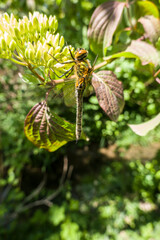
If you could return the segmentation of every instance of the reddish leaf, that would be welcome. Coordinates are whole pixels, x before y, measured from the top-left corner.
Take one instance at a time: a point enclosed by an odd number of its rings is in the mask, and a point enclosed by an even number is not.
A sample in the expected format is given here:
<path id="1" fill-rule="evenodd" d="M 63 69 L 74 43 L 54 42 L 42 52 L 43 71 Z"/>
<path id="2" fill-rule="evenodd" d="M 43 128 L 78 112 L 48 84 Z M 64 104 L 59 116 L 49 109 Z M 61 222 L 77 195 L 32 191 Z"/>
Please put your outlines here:
<path id="1" fill-rule="evenodd" d="M 102 4 L 96 8 L 92 15 L 89 25 L 88 33 L 88 37 L 90 41 L 91 47 L 94 52 L 98 53 L 98 49 L 100 48 L 100 44 L 101 46 L 102 44 L 103 50 L 107 47 L 111 45 L 113 35 L 119 23 L 125 4 L 124 2 L 113 1 L 109 1 Z"/>
<path id="2" fill-rule="evenodd" d="M 153 16 L 144 16 L 146 17 L 141 17 L 139 20 L 139 22 L 143 25 L 145 32 L 145 37 L 150 39 L 151 42 L 156 42 L 158 39 L 160 35 L 160 20 L 156 18 Z"/>
<path id="3" fill-rule="evenodd" d="M 122 84 L 121 82 L 117 80 L 116 76 L 113 72 L 109 71 L 101 71 L 97 73 L 93 73 L 92 84 L 96 93 L 97 98 L 100 106 L 109 117 L 111 120 L 116 121 L 118 118 L 120 113 L 123 109 L 124 105 L 123 90 Z"/>
<path id="4" fill-rule="evenodd" d="M 26 137 L 34 144 L 38 147 L 40 148 L 44 148 L 51 152 L 55 151 L 56 150 L 68 142 L 76 139 L 75 132 L 75 125 L 68 122 L 61 118 L 55 114 L 51 114 L 46 102 L 47 101 L 42 101 L 34 106 L 30 111 L 27 116 L 25 120 L 25 124 L 24 129 Z M 83 133 L 82 134 L 82 139 L 86 139 Z"/>
<path id="5" fill-rule="evenodd" d="M 151 63 L 155 65 L 156 67 L 159 64 L 160 60 L 159 55 L 157 51 L 152 45 L 142 41 L 138 40 L 134 40 L 130 43 L 132 44 L 126 49 L 126 52 L 130 52 L 138 56 L 142 62 L 143 66 L 144 65 Z"/>
<path id="6" fill-rule="evenodd" d="M 160 79 L 158 78 L 156 78 L 157 83 L 159 83 L 160 85 Z"/>

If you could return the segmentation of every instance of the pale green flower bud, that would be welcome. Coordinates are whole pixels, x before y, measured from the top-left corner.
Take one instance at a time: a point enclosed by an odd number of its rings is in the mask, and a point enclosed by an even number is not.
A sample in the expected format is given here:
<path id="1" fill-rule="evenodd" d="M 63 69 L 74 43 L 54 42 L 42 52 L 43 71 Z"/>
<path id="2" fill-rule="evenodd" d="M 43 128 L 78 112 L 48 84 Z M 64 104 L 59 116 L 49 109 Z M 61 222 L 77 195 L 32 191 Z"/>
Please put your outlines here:
<path id="1" fill-rule="evenodd" d="M 21 22 L 23 21 L 19 22 L 18 28 L 21 34 L 24 33 L 25 28 L 23 22 Z"/>
<path id="2" fill-rule="evenodd" d="M 25 33 L 29 32 L 28 31 L 28 26 L 27 22 L 23 22 L 25 23 L 23 24 Z"/>
<path id="3" fill-rule="evenodd" d="M 54 53 L 56 54 L 60 52 L 61 48 L 60 46 L 57 46 L 55 49 Z"/>
<path id="4" fill-rule="evenodd" d="M 15 34 L 13 27 L 14 26 L 9 26 L 8 29 L 11 35 L 14 36 Z"/>
<path id="5" fill-rule="evenodd" d="M 33 47 L 32 42 L 31 44 L 29 41 L 28 46 L 27 48 L 32 50 L 33 52 L 34 50 L 34 45 Z"/>
<path id="6" fill-rule="evenodd" d="M 4 15 L 3 15 L 5 19 L 7 22 L 8 24 L 10 20 L 9 14 L 8 16 L 8 14 L 9 13 L 4 13 Z"/>
<path id="7" fill-rule="evenodd" d="M 37 29 L 38 27 L 38 21 L 37 17 L 33 17 L 33 21 L 32 21 L 34 29 Z"/>
<path id="8" fill-rule="evenodd" d="M 32 21 L 33 17 L 32 13 L 30 11 L 29 13 L 29 20 Z"/>
<path id="9" fill-rule="evenodd" d="M 34 60 L 35 58 L 35 54 L 33 49 L 29 49 L 28 54 L 30 60 Z"/>
<path id="10" fill-rule="evenodd" d="M 28 20 L 27 16 L 23 16 L 23 21 L 28 24 Z"/>
<path id="11" fill-rule="evenodd" d="M 33 30 L 33 26 L 31 21 L 29 21 L 28 25 L 28 29 L 31 33 Z"/>
<path id="12" fill-rule="evenodd" d="M 27 47 L 25 50 L 25 56 L 28 60 L 29 56 L 29 49 Z"/>
<path id="13" fill-rule="evenodd" d="M 54 64 L 54 60 L 55 61 L 53 58 L 51 59 L 47 62 L 47 65 L 50 69 Z"/>
<path id="14" fill-rule="evenodd" d="M 48 51 L 49 56 L 50 55 L 53 55 L 53 47 L 51 47 Z"/>
<path id="15" fill-rule="evenodd" d="M 49 52 L 44 52 L 44 59 L 47 63 L 49 61 L 50 57 L 51 56 L 47 53 Z"/>
<path id="16" fill-rule="evenodd" d="M 4 38 L 7 45 L 9 45 L 11 41 L 11 38 L 7 32 L 4 32 Z"/>
<path id="17" fill-rule="evenodd" d="M 60 55 L 60 53 L 56 53 L 54 56 L 55 59 L 56 57 L 56 59 L 60 58 L 61 53 Z"/>
<path id="18" fill-rule="evenodd" d="M 21 35 L 19 30 L 17 30 L 19 29 L 15 27 L 14 29 L 14 33 L 16 37 L 16 38 L 20 40 L 21 39 Z"/>
<path id="19" fill-rule="evenodd" d="M 9 48 L 13 53 L 16 47 L 16 42 L 13 40 L 12 39 L 9 45 Z"/>
<path id="20" fill-rule="evenodd" d="M 52 45 L 52 41 L 53 43 L 52 39 L 52 35 L 51 34 L 47 34 L 48 32 L 46 34 L 47 43 L 51 45 Z M 48 35 L 48 36 L 47 37 L 47 35 Z"/>
<path id="21" fill-rule="evenodd" d="M 54 19 L 54 30 L 56 31 L 58 27 L 58 22 L 55 16 L 54 17 L 55 21 Z"/>
<path id="22" fill-rule="evenodd" d="M 13 13 L 11 13 L 10 20 L 10 25 L 15 26 L 19 25 L 18 24 L 16 18 L 15 18 Z"/>
<path id="23" fill-rule="evenodd" d="M 53 44 L 54 47 L 58 46 L 59 42 L 59 37 L 60 37 L 58 32 L 55 36 Z"/>
<path id="24" fill-rule="evenodd" d="M 62 53 L 64 54 L 62 55 L 68 55 L 69 50 L 67 46 L 66 45 L 63 49 Z"/>
<path id="25" fill-rule="evenodd" d="M 64 46 L 64 37 L 62 35 L 59 41 L 59 44 L 61 48 Z"/>
<path id="26" fill-rule="evenodd" d="M 36 55 L 36 59 L 40 60 L 42 57 L 42 44 L 40 43 L 37 49 Z"/>
<path id="27" fill-rule="evenodd" d="M 49 25 L 47 16 L 45 14 L 44 17 L 43 21 L 44 25 L 44 28 L 47 28 L 48 30 Z"/>
<path id="28" fill-rule="evenodd" d="M 54 15 L 54 17 L 52 17 L 50 15 L 49 22 L 49 28 L 52 32 L 54 30 L 53 34 L 57 29 L 58 25 L 58 24 L 57 20 Z"/>
<path id="29" fill-rule="evenodd" d="M 0 41 L 2 50 L 6 51 L 5 50 L 7 49 L 7 45 L 3 37 L 2 39 L 1 37 Z"/>

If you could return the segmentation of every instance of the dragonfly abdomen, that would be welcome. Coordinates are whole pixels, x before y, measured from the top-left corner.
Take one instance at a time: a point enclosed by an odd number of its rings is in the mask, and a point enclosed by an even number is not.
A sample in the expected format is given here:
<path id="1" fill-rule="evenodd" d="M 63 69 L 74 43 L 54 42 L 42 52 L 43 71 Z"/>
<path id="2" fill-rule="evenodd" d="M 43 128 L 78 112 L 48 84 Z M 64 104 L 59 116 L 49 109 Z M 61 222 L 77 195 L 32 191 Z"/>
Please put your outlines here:
<path id="1" fill-rule="evenodd" d="M 76 101 L 76 141 L 78 141 L 80 139 L 82 130 L 82 122 L 83 106 L 83 94 L 85 87 L 85 85 L 83 81 L 81 81 L 81 84 L 77 85 L 75 89 Z M 79 78 L 78 81 L 80 80 Z"/>

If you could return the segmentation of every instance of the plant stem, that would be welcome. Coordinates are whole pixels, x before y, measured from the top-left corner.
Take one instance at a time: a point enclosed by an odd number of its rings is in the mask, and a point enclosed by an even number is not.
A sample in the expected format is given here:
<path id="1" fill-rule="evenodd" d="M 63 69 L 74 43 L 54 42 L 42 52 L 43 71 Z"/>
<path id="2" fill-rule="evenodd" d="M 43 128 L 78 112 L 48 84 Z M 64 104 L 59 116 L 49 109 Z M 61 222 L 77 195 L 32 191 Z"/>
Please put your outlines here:
<path id="1" fill-rule="evenodd" d="M 132 23 L 130 11 L 129 6 L 130 8 L 130 5 L 129 0 L 126 0 L 126 6 L 128 18 L 130 25 L 131 29 L 134 29 L 134 27 Z"/>
<path id="2" fill-rule="evenodd" d="M 10 60 L 15 63 L 23 66 L 27 66 L 28 64 L 24 62 L 17 61 L 16 59 L 12 58 Z"/>
<path id="3" fill-rule="evenodd" d="M 31 65 L 32 64 L 28 63 L 27 66 L 32 73 L 38 77 L 41 82 L 45 82 L 45 79 L 37 73 Z"/>

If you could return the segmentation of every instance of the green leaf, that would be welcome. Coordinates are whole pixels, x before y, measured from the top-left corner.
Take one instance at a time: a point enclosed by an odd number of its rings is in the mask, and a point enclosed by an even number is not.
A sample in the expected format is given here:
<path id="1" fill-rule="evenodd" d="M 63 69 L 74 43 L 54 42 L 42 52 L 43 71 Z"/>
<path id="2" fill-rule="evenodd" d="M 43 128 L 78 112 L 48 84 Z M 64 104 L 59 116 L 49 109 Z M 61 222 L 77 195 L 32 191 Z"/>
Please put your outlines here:
<path id="1" fill-rule="evenodd" d="M 145 0 L 146 1 L 136 1 L 136 4 L 138 18 L 139 17 L 148 15 L 152 15 L 157 18 L 159 17 L 159 12 L 157 7 L 153 2 Z"/>
<path id="2" fill-rule="evenodd" d="M 49 214 L 50 212 L 50 222 L 53 223 L 54 226 L 58 226 L 60 223 L 61 222 L 65 219 L 65 207 L 63 206 L 58 206 L 54 204 L 50 209 Z"/>
<path id="3" fill-rule="evenodd" d="M 66 121 L 62 118 L 53 113 L 51 114 L 46 102 L 47 101 L 42 101 L 34 106 L 30 111 L 27 116 L 25 120 L 25 124 L 24 129 L 26 137 L 34 144 L 38 147 L 40 148 L 44 148 L 49 151 L 52 152 L 56 150 L 70 141 L 74 141 L 76 139 L 75 132 L 75 125 L 70 123 Z M 86 139 L 86 138 L 83 132 L 81 138 L 82 139 Z"/>
<path id="4" fill-rule="evenodd" d="M 111 71 L 100 71 L 94 75 L 93 73 L 92 84 L 96 93 L 97 98 L 100 106 L 109 117 L 112 120 L 116 122 L 119 116 L 119 115 L 123 109 L 124 105 L 123 90 L 122 84 L 121 82 L 117 80 L 116 75 Z"/>
<path id="5" fill-rule="evenodd" d="M 111 59 L 116 59 L 121 57 L 128 58 L 138 58 L 138 56 L 130 52 L 123 52 L 125 51 L 121 52 L 108 56 L 103 58 L 105 61 L 109 61 Z"/>
<path id="6" fill-rule="evenodd" d="M 145 38 L 149 38 L 152 43 L 153 41 L 153 43 L 157 41 L 160 36 L 160 20 L 156 18 L 153 16 L 144 16 L 146 17 L 141 17 L 139 20 L 140 23 L 142 24 L 145 31 Z"/>
<path id="7" fill-rule="evenodd" d="M 128 47 L 127 46 L 126 52 L 130 52 L 138 56 L 142 62 L 143 65 L 149 64 L 150 63 L 156 66 L 159 64 L 160 60 L 160 58 L 157 50 L 152 45 L 147 43 L 143 41 L 138 40 L 134 40 L 130 43 L 132 44 Z"/>
<path id="8" fill-rule="evenodd" d="M 61 227 L 61 231 L 60 233 L 61 239 L 66 240 L 64 239 L 75 240 L 80 240 L 81 236 L 81 232 L 79 231 L 79 227 L 77 223 L 73 222 L 72 222 L 69 220 L 68 220 L 62 224 Z"/>
<path id="9" fill-rule="evenodd" d="M 90 42 L 90 46 L 93 52 L 97 53 L 98 54 L 102 51 L 102 47 L 104 53 L 105 48 L 111 45 L 112 41 L 113 35 L 115 32 L 120 21 L 121 17 L 125 4 L 124 2 L 113 1 L 109 1 L 102 4 L 96 8 L 92 15 L 89 25 L 88 33 L 88 37 Z"/>
<path id="10" fill-rule="evenodd" d="M 39 78 L 37 78 L 33 75 L 29 74 L 23 74 L 23 76 L 20 72 L 19 74 L 19 77 L 25 82 L 28 84 L 38 84 L 41 82 L 37 79 Z"/>
<path id="11" fill-rule="evenodd" d="M 150 131 L 156 127 L 156 126 L 160 124 L 160 112 L 157 116 L 150 120 L 144 123 L 138 124 L 129 124 L 129 126 L 132 130 L 134 132 L 138 135 L 143 136 L 144 136 Z"/>

